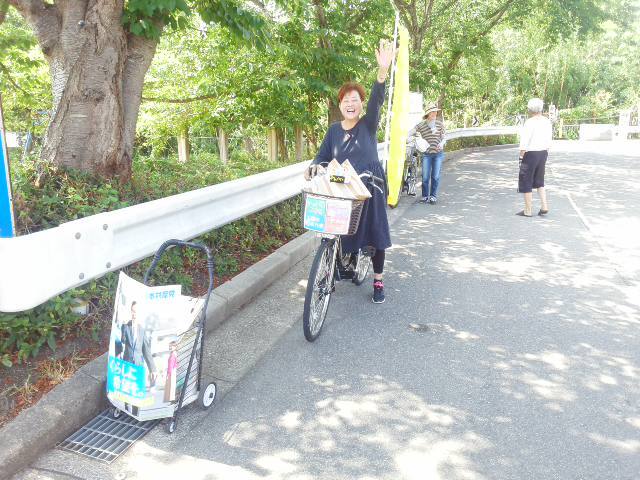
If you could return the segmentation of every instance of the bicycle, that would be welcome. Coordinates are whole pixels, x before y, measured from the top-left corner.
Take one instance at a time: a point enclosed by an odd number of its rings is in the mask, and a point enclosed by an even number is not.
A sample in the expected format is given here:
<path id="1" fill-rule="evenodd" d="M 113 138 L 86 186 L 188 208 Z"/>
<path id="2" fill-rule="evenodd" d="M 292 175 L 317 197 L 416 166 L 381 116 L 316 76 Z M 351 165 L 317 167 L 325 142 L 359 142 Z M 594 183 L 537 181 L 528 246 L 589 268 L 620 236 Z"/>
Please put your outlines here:
<path id="1" fill-rule="evenodd" d="M 410 196 L 416 196 L 417 192 L 417 186 L 421 176 L 420 171 L 421 156 L 419 150 L 417 149 L 415 136 L 407 140 L 407 150 L 403 180 L 402 192 L 406 192 Z"/>
<path id="2" fill-rule="evenodd" d="M 332 293 L 335 291 L 335 282 L 350 279 L 357 287 L 364 282 L 371 265 L 371 258 L 376 251 L 371 247 L 365 247 L 354 253 L 346 253 L 342 252 L 341 234 L 329 233 L 320 233 L 322 238 L 311 267 L 305 297 L 303 316 L 303 332 L 307 341 L 312 342 L 317 339 L 325 321 Z M 353 235 L 357 230 L 365 201 L 345 200 L 352 203 L 347 235 Z M 367 171 L 359 175 L 361 179 L 365 180 L 365 184 L 370 191 L 377 187 L 384 195 L 384 180 Z M 304 192 L 303 215 L 309 198 L 324 197 Z M 324 198 L 336 200 L 333 196 Z M 307 224 L 305 228 L 310 229 Z"/>

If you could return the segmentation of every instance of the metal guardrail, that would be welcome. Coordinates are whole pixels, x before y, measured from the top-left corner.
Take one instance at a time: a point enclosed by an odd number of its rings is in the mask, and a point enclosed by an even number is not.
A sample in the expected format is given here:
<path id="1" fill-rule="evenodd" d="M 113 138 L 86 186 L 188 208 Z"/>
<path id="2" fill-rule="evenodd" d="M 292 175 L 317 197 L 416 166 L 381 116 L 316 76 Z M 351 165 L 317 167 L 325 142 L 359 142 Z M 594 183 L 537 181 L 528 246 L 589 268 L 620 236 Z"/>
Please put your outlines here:
<path id="1" fill-rule="evenodd" d="M 170 238 L 187 240 L 300 194 L 303 183 L 303 173 L 308 161 L 286 167 L 137 205 L 68 222 L 54 228 L 19 237 L 0 239 L 0 312 L 16 312 L 32 308 L 61 293 L 153 254 L 164 241 Z"/>
<path id="2" fill-rule="evenodd" d="M 451 140 L 459 138 L 463 138 L 483 136 L 512 135 L 517 135 L 519 132 L 519 127 L 515 126 L 498 126 L 496 127 L 479 127 L 456 129 L 449 131 L 446 136 L 447 140 Z"/>
<path id="3" fill-rule="evenodd" d="M 145 203 L 68 222 L 54 228 L 15 238 L 0 238 L 0 312 L 17 312 L 32 308 L 63 292 L 81 285 L 153 254 L 164 241 L 170 238 L 188 240 L 290 198 L 300 193 L 303 183 L 303 173 L 309 161 Z M 517 132 L 516 127 L 481 127 L 453 130 L 447 135 L 448 139 L 476 136 L 503 135 Z M 377 148 L 382 156 L 385 150 L 382 142 Z"/>

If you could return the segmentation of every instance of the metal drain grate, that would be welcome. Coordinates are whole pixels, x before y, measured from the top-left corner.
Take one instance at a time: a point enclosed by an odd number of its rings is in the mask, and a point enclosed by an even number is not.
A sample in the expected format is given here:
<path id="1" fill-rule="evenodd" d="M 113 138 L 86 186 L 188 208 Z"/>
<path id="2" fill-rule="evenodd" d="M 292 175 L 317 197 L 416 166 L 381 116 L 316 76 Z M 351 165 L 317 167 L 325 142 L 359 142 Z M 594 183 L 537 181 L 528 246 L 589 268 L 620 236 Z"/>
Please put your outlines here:
<path id="1" fill-rule="evenodd" d="M 111 416 L 110 410 L 106 410 L 99 415 L 65 440 L 57 444 L 58 448 L 80 454 L 107 463 L 111 463 L 127 450 L 133 443 L 141 438 L 161 421 L 155 420 L 140 422 L 123 413 L 116 419 Z"/>

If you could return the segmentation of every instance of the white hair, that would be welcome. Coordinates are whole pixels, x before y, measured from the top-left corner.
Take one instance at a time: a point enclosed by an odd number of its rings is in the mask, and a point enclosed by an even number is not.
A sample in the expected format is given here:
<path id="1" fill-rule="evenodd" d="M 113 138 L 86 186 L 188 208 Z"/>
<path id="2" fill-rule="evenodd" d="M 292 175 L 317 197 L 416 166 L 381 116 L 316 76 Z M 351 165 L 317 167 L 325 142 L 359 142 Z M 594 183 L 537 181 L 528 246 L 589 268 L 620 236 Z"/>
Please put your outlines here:
<path id="1" fill-rule="evenodd" d="M 543 100 L 539 98 L 533 98 L 529 100 L 527 107 L 529 112 L 533 114 L 535 114 L 542 113 L 544 104 Z"/>

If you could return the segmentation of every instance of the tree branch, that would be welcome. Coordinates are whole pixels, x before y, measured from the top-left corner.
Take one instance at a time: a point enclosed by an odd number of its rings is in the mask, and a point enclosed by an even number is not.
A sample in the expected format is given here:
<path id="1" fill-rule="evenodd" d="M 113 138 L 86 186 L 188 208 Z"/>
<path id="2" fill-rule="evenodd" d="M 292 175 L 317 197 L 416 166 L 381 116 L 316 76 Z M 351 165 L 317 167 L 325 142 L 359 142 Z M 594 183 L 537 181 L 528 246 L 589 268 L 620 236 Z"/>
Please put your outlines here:
<path id="1" fill-rule="evenodd" d="M 9 4 L 6 0 L 0 0 L 0 25 L 4 22 L 8 10 Z"/>
<path id="2" fill-rule="evenodd" d="M 313 4 L 315 8 L 316 18 L 320 26 L 324 29 L 328 29 L 328 23 L 326 19 L 325 12 L 321 2 L 321 0 L 313 0 Z M 321 37 L 319 40 L 320 47 L 330 50 L 332 47 L 331 41 L 325 37 Z"/>
<path id="3" fill-rule="evenodd" d="M 347 31 L 351 33 L 355 33 L 357 30 L 360 23 L 367 17 L 368 13 L 369 12 L 365 9 L 364 9 L 360 11 L 358 15 L 354 16 L 348 23 Z"/>
<path id="4" fill-rule="evenodd" d="M 18 85 L 12 77 L 9 68 L 5 66 L 1 61 L 0 64 L 0 69 L 4 72 L 7 77 L 8 81 L 14 86 L 14 88 L 24 93 L 25 94 L 29 95 L 29 92 L 28 92 Z"/>
<path id="5" fill-rule="evenodd" d="M 142 97 L 142 100 L 145 101 L 163 103 L 178 104 L 182 104 L 211 99 L 219 97 L 219 95 L 206 95 L 202 96 L 188 98 L 174 99 L 155 97 Z"/>
<path id="6" fill-rule="evenodd" d="M 7 0 L 9 4 L 16 8 L 21 15 L 25 18 L 33 30 L 43 52 L 47 57 L 58 41 L 61 30 L 61 24 L 60 11 L 56 5 L 46 4 L 41 0 Z"/>
<path id="7" fill-rule="evenodd" d="M 446 84 L 463 56 L 468 48 L 477 45 L 482 38 L 483 38 L 499 23 L 515 0 L 508 0 L 499 8 L 486 18 L 491 20 L 485 28 L 479 32 L 469 41 L 453 52 L 452 56 L 446 68 Z M 441 105 L 445 97 L 445 90 L 443 89 L 440 94 L 438 102 Z"/>

